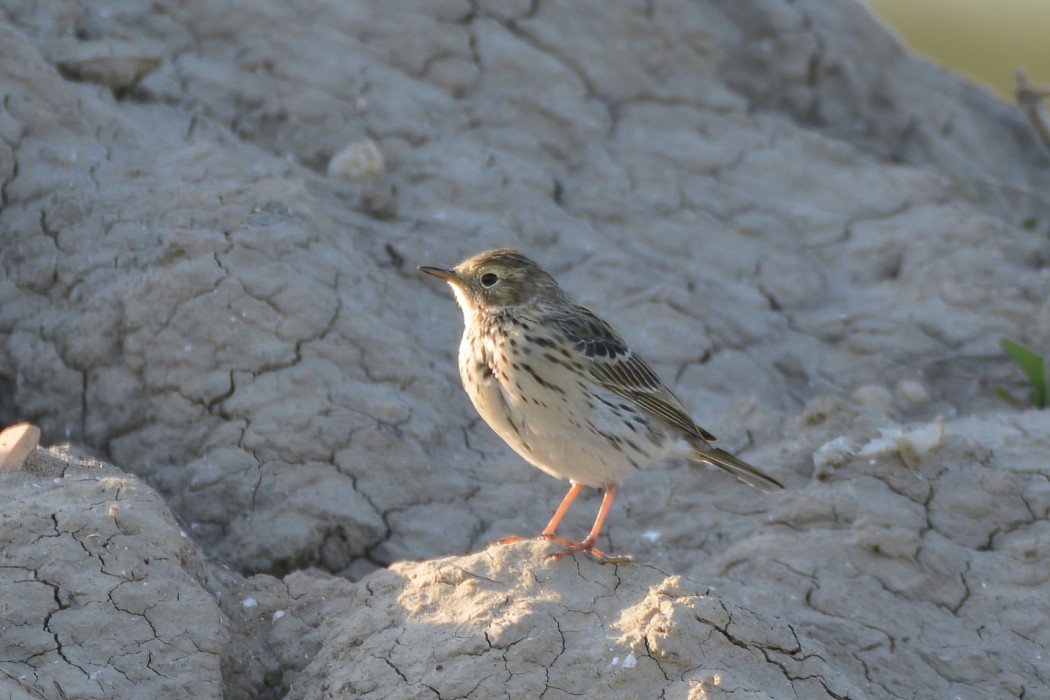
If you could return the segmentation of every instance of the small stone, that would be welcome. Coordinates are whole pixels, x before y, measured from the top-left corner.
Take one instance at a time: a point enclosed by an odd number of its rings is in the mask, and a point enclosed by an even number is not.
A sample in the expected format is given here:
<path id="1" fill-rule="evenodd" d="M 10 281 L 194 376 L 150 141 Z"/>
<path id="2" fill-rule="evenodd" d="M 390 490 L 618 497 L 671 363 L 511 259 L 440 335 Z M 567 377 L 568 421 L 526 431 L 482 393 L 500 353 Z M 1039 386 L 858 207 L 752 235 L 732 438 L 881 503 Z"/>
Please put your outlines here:
<path id="1" fill-rule="evenodd" d="M 163 64 L 163 58 L 153 47 L 135 42 L 113 40 L 109 41 L 90 41 L 80 42 L 66 48 L 66 53 L 58 58 L 56 65 L 64 76 L 72 80 L 94 83 L 105 86 L 119 94 L 128 92 L 144 78 L 158 69 Z"/>
<path id="2" fill-rule="evenodd" d="M 929 402 L 931 398 L 930 394 L 923 382 L 915 379 L 902 379 L 896 383 L 895 389 L 895 393 L 898 399 L 903 402 L 916 407 L 921 406 Z"/>
<path id="3" fill-rule="evenodd" d="M 378 145 L 372 139 L 363 139 L 348 144 L 330 159 L 327 170 L 329 176 L 358 181 L 378 180 L 385 173 L 385 159 Z"/>

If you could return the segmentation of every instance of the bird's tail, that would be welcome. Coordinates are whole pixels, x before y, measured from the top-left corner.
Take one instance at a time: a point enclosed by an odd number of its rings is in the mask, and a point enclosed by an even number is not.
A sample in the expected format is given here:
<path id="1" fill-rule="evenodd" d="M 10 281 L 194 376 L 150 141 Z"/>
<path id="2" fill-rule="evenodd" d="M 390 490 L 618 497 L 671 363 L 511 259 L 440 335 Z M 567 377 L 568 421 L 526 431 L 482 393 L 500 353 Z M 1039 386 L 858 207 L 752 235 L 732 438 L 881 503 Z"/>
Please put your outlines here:
<path id="1" fill-rule="evenodd" d="M 726 451 L 705 443 L 694 444 L 694 453 L 689 457 L 694 461 L 707 463 L 722 469 L 733 475 L 740 481 L 750 486 L 766 492 L 785 488 L 780 482 L 757 468 L 747 463 Z"/>

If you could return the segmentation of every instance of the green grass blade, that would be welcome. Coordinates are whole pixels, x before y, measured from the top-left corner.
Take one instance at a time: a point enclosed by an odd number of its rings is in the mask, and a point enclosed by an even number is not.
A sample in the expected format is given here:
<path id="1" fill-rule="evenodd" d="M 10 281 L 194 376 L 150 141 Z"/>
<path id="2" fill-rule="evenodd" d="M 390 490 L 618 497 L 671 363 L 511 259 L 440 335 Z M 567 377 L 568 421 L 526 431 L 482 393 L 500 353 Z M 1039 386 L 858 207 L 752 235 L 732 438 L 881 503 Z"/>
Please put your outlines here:
<path id="1" fill-rule="evenodd" d="M 1017 406 L 1020 402 L 1004 388 L 1000 386 L 993 386 L 992 389 L 995 394 L 1001 398 Z"/>
<path id="2" fill-rule="evenodd" d="M 1033 387 L 1032 401 L 1035 406 L 1044 409 L 1047 405 L 1047 392 L 1044 362 L 1043 358 L 1030 349 L 1006 338 L 1001 338 L 1000 344 L 1005 353 L 1019 366 L 1029 379 Z"/>

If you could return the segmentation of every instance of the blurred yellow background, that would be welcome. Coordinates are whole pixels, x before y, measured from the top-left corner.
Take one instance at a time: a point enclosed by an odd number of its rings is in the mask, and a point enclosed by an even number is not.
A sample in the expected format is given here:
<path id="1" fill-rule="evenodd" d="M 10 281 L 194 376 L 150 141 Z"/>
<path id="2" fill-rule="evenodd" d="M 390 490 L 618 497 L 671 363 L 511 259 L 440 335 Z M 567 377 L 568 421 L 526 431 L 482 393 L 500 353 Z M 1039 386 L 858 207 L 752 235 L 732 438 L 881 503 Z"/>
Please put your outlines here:
<path id="1" fill-rule="evenodd" d="M 1050 0 L 864 0 L 865 4 L 898 33 L 914 52 L 925 55 L 940 64 L 989 86 L 1005 101 L 1013 103 L 1014 70 L 1019 64 L 1026 67 L 1030 82 L 1041 85 L 1050 84 Z"/>

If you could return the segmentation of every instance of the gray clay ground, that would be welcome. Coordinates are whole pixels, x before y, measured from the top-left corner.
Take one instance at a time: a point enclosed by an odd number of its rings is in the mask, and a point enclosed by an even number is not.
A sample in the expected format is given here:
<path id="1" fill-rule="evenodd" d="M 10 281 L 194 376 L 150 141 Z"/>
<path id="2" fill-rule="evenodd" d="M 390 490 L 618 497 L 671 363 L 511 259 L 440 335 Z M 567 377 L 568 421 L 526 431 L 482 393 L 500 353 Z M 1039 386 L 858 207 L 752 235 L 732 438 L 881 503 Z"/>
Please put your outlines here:
<path id="1" fill-rule="evenodd" d="M 0 698 L 347 697 L 988 698 L 1049 696 L 1048 414 L 1002 401 L 993 386 L 1024 396 L 1025 385 L 997 345 L 1003 335 L 1050 353 L 1049 157 L 1020 113 L 978 88 L 912 57 L 851 0 L 372 2 L 0 1 L 0 425 L 28 419 L 43 429 L 42 444 L 71 443 L 73 450 L 35 453 L 23 470 L 0 476 Z M 572 295 L 615 323 L 723 445 L 766 469 L 789 488 L 767 497 L 713 472 L 662 463 L 626 482 L 599 546 L 635 556 L 635 565 L 603 566 L 583 557 L 550 563 L 539 541 L 489 548 L 493 539 L 539 531 L 566 488 L 524 464 L 479 421 L 459 388 L 455 360 L 461 321 L 447 288 L 415 271 L 498 245 L 520 247 L 552 272 Z M 562 528 L 584 533 L 598 503 L 581 497 Z"/>

